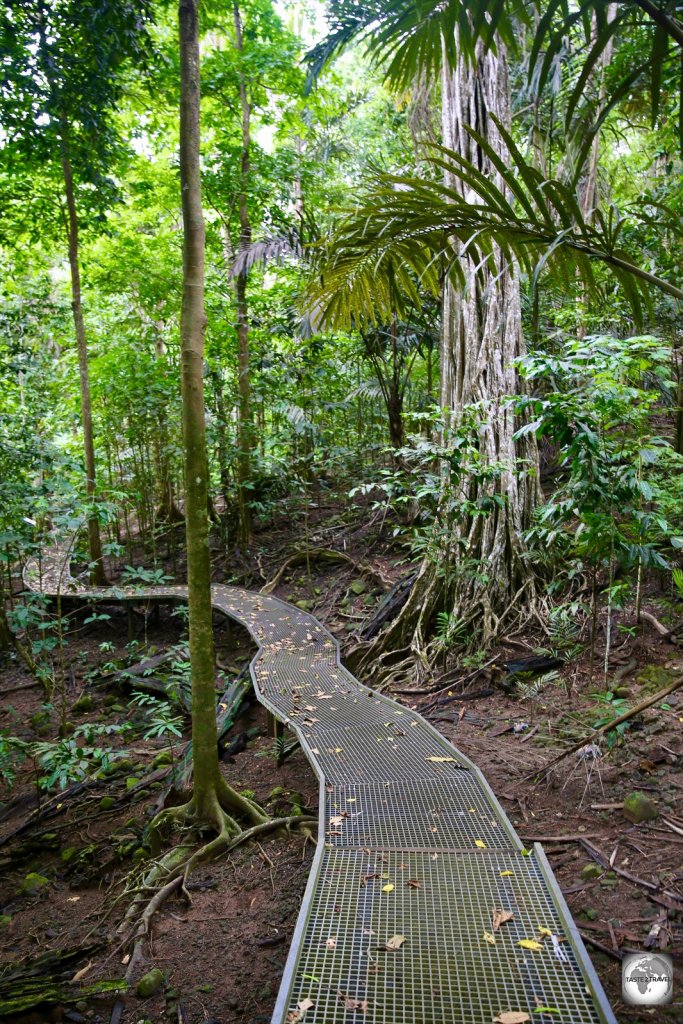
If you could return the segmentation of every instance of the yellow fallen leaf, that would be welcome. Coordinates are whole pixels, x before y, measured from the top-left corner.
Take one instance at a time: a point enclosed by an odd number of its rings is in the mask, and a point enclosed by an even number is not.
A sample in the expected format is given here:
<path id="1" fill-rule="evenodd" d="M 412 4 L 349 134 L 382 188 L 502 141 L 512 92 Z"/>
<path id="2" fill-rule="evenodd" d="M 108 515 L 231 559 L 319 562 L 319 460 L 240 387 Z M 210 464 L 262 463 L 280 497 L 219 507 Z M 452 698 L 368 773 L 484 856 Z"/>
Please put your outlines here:
<path id="1" fill-rule="evenodd" d="M 496 942 L 495 937 L 488 931 L 484 930 L 483 935 L 483 939 L 488 943 L 495 946 Z"/>
<path id="2" fill-rule="evenodd" d="M 476 813 L 476 809 L 474 808 L 469 808 L 469 813 Z"/>
<path id="3" fill-rule="evenodd" d="M 544 927 L 538 928 L 539 936 L 544 937 L 550 937 L 553 935 L 552 931 Z"/>
<path id="4" fill-rule="evenodd" d="M 485 843 L 481 840 L 476 838 L 475 842 L 475 846 L 481 849 L 486 849 L 487 847 Z"/>
<path id="5" fill-rule="evenodd" d="M 542 944 L 537 941 L 528 939 L 523 939 L 518 941 L 518 944 L 520 947 L 534 951 L 542 950 L 543 947 Z"/>
<path id="6" fill-rule="evenodd" d="M 500 876 L 503 877 L 513 876 L 513 871 L 508 870 L 500 872 Z"/>
<path id="7" fill-rule="evenodd" d="M 406 937 L 398 933 L 387 940 L 383 948 L 389 951 L 398 951 L 406 941 Z"/>
<path id="8" fill-rule="evenodd" d="M 454 762 L 457 760 L 452 757 L 429 756 L 425 758 L 427 761 L 439 763 Z"/>
<path id="9" fill-rule="evenodd" d="M 349 803 L 354 803 L 356 802 L 356 798 L 347 798 L 346 802 Z"/>
<path id="10" fill-rule="evenodd" d="M 334 753 L 338 753 L 337 754 L 343 751 L 343 748 L 341 748 L 337 747 L 339 748 L 334 748 Z"/>
<path id="11" fill-rule="evenodd" d="M 388 893 L 393 891 L 395 887 L 393 883 L 388 883 L 387 885 L 383 886 L 382 891 Z"/>

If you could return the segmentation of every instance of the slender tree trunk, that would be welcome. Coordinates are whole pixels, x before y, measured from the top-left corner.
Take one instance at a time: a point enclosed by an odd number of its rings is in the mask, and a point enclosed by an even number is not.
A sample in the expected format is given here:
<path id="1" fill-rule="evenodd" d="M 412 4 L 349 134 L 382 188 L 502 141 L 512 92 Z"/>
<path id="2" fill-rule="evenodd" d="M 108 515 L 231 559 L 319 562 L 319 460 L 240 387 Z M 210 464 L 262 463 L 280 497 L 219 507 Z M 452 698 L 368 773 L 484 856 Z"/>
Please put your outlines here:
<path id="1" fill-rule="evenodd" d="M 219 772 L 214 684 L 214 651 L 211 597 L 208 502 L 208 468 L 203 381 L 204 334 L 206 325 L 204 306 L 204 255 L 205 231 L 201 201 L 199 150 L 200 83 L 197 0 L 179 0 L 179 21 L 181 82 L 180 117 L 180 175 L 183 219 L 183 287 L 181 321 L 181 367 L 187 550 L 189 623 L 192 696 L 193 808 L 199 818 L 209 821 L 220 819 L 220 804 L 251 812 L 251 808 L 239 795 L 228 788 Z"/>
<path id="2" fill-rule="evenodd" d="M 237 330 L 238 340 L 238 381 L 239 399 L 238 422 L 238 485 L 241 541 L 245 550 L 252 537 L 252 519 L 247 486 L 251 478 L 251 469 L 254 435 L 251 402 L 251 383 L 249 349 L 249 324 L 247 294 L 248 271 L 244 270 L 236 276 Z M 242 142 L 238 206 L 240 226 L 240 251 L 244 252 L 250 247 L 252 234 L 248 208 L 247 188 L 250 171 L 250 125 L 251 111 L 244 68 L 240 64 L 239 79 L 239 89 L 242 125 Z M 239 7 L 234 4 L 233 13 L 235 36 L 235 47 L 241 59 L 243 52 L 242 24 Z"/>
<path id="3" fill-rule="evenodd" d="M 71 279 L 72 307 L 78 354 L 86 479 L 86 492 L 89 502 L 94 502 L 96 491 L 96 469 L 94 448 L 88 362 L 87 341 L 82 309 L 79 257 L 79 230 L 72 170 L 68 156 L 65 152 L 62 157 L 62 168 L 68 219 L 67 223 L 68 249 Z M 92 563 L 91 582 L 95 587 L 106 583 L 102 560 L 102 549 L 99 525 L 96 516 L 91 516 L 88 521 L 89 556 Z"/>

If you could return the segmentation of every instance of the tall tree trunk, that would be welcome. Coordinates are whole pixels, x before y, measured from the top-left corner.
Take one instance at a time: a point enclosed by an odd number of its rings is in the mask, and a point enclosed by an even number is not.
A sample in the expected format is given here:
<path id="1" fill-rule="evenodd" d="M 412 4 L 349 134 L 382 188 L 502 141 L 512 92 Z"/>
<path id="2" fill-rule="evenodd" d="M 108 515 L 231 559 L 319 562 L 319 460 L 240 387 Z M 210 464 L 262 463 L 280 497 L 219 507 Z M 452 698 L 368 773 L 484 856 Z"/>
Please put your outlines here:
<path id="1" fill-rule="evenodd" d="M 238 381 L 239 399 L 238 422 L 238 485 L 241 541 L 245 550 L 252 537 L 252 519 L 247 486 L 250 480 L 254 435 L 251 402 L 251 383 L 249 349 L 249 326 L 247 294 L 248 271 L 243 270 L 236 277 L 236 290 L 238 350 Z M 252 234 L 249 216 L 247 191 L 250 168 L 250 128 L 251 110 L 244 67 L 240 62 L 239 79 L 242 140 L 238 205 L 240 228 L 240 253 L 250 248 Z M 235 36 L 235 47 L 241 59 L 243 52 L 242 22 L 238 5 L 234 5 L 233 12 Z"/>
<path id="2" fill-rule="evenodd" d="M 512 440 L 518 424 L 505 399 L 521 390 L 513 361 L 524 352 L 517 270 L 500 256 L 493 267 L 475 269 L 469 258 L 463 268 L 468 282 L 462 291 L 446 283 L 443 299 L 441 362 L 441 407 L 446 410 L 445 437 L 473 421 L 468 440 L 477 448 L 478 471 L 459 480 L 444 477 L 439 514 L 432 544 L 424 559 L 409 598 L 397 620 L 362 655 L 361 664 L 369 668 L 379 652 L 378 673 L 384 673 L 382 653 L 395 665 L 397 650 L 407 654 L 403 667 L 427 669 L 435 653 L 430 643 L 436 612 L 445 610 L 470 645 L 478 647 L 494 639 L 505 625 L 532 612 L 535 599 L 534 580 L 524 556 L 523 531 L 530 525 L 532 510 L 539 496 L 537 451 L 533 439 Z M 496 54 L 478 45 L 473 64 L 461 59 L 453 71 L 444 59 L 442 78 L 442 143 L 483 169 L 503 188 L 499 177 L 486 155 L 465 130 L 470 126 L 505 158 L 503 144 L 491 115 L 510 126 L 509 80 L 504 49 L 499 40 Z M 449 176 L 448 187 L 464 189 L 460 181 Z"/>
<path id="3" fill-rule="evenodd" d="M 62 167 L 67 213 L 67 230 L 72 299 L 72 309 L 77 345 L 81 399 L 81 408 L 86 476 L 86 492 L 89 502 L 95 502 L 96 486 L 96 468 L 94 448 L 87 343 L 82 307 L 79 256 L 79 229 L 75 199 L 72 167 L 68 156 L 65 151 L 62 156 Z M 98 517 L 91 515 L 88 521 L 89 556 L 93 566 L 91 573 L 91 583 L 96 587 L 106 583 L 102 560 L 102 549 Z"/>
<path id="4" fill-rule="evenodd" d="M 214 652 L 211 597 L 208 501 L 208 469 L 203 382 L 205 316 L 204 303 L 204 258 L 205 230 L 201 201 L 199 150 L 200 96 L 197 0 L 179 0 L 179 21 L 181 85 L 180 110 L 180 176 L 183 222 L 183 288 L 181 318 L 182 418 L 183 422 L 189 622 L 192 698 L 193 810 L 199 818 L 225 827 L 221 807 L 243 811 L 252 816 L 254 810 L 251 804 L 227 786 L 219 771 L 214 683 Z"/>

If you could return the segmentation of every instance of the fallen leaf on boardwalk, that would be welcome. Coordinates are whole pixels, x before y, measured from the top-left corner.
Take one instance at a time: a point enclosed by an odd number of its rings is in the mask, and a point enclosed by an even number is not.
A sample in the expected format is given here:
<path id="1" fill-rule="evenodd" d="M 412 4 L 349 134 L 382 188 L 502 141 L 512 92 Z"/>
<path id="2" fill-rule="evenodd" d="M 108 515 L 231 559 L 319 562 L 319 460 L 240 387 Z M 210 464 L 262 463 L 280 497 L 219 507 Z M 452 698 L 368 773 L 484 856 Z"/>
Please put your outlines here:
<path id="1" fill-rule="evenodd" d="M 334 748 L 334 753 L 338 754 L 339 753 L 343 751 L 343 748 Z"/>
<path id="2" fill-rule="evenodd" d="M 560 1010 L 554 1007 L 540 1005 L 535 1008 L 533 1012 L 539 1014 L 551 1014 L 558 1015 L 562 1012 Z"/>
<path id="3" fill-rule="evenodd" d="M 369 1008 L 368 1000 L 364 999 L 362 1000 L 347 994 L 339 990 L 338 993 L 338 997 L 343 1004 L 346 1010 L 366 1013 Z"/>
<path id="4" fill-rule="evenodd" d="M 397 934 L 388 939 L 382 948 L 390 952 L 398 951 L 406 941 L 406 936 L 399 934 Z"/>
<path id="5" fill-rule="evenodd" d="M 495 946 L 496 942 L 495 937 L 488 931 L 484 930 L 483 935 L 483 939 L 488 943 Z"/>
<path id="6" fill-rule="evenodd" d="M 345 819 L 349 817 L 348 812 L 342 812 L 341 814 L 334 816 L 329 819 L 329 825 L 334 827 L 340 825 L 343 821 Z"/>
<path id="7" fill-rule="evenodd" d="M 494 932 L 498 931 L 501 925 L 513 919 L 514 917 L 514 913 L 509 911 L 504 911 L 493 907 L 492 912 L 492 926 Z"/>
<path id="8" fill-rule="evenodd" d="M 375 872 L 361 877 L 361 884 L 366 884 L 370 880 L 375 879 L 381 877 L 379 873 Z"/>
<path id="9" fill-rule="evenodd" d="M 485 843 L 481 840 L 476 838 L 475 842 L 475 846 L 478 848 L 482 849 L 486 849 L 487 847 Z"/>
<path id="10" fill-rule="evenodd" d="M 356 802 L 356 798 L 350 797 L 351 798 L 347 798 L 346 802 L 349 803 L 354 803 Z"/>
<path id="11" fill-rule="evenodd" d="M 383 886 L 383 887 L 382 891 L 385 892 L 389 893 L 393 891 L 395 887 L 393 883 L 388 883 L 387 885 Z"/>
<path id="12" fill-rule="evenodd" d="M 524 1011 L 504 1011 L 494 1018 L 494 1024 L 525 1024 L 531 1020 L 529 1014 Z"/>
<path id="13" fill-rule="evenodd" d="M 523 948 L 528 949 L 534 951 L 539 951 L 543 948 L 542 944 L 537 941 L 528 939 L 523 939 L 518 941 L 518 945 Z"/>
<path id="14" fill-rule="evenodd" d="M 500 872 L 500 876 L 503 877 L 508 877 L 513 875 L 513 871 L 507 870 L 505 871 Z"/>
<path id="15" fill-rule="evenodd" d="M 539 927 L 538 932 L 540 937 L 550 937 L 553 935 L 552 931 L 544 927 Z"/>
<path id="16" fill-rule="evenodd" d="M 304 1014 L 315 1005 L 313 1000 L 307 997 L 297 1004 L 297 1009 L 289 1012 L 289 1013 L 286 1019 L 287 1024 L 295 1024 L 303 1020 Z"/>
<path id="17" fill-rule="evenodd" d="M 368 927 L 364 927 L 363 930 L 363 934 L 370 936 L 374 935 L 376 933 L 371 929 L 366 928 Z"/>
<path id="18" fill-rule="evenodd" d="M 406 883 L 407 887 L 415 889 L 420 889 L 422 886 L 422 882 L 417 879 L 409 879 Z"/>
<path id="19" fill-rule="evenodd" d="M 337 942 L 337 936 L 332 936 L 327 939 L 325 944 L 328 949 L 335 949 Z"/>
<path id="20" fill-rule="evenodd" d="M 425 758 L 428 761 L 437 763 L 456 762 L 456 759 L 452 757 L 432 756 L 429 756 Z"/>

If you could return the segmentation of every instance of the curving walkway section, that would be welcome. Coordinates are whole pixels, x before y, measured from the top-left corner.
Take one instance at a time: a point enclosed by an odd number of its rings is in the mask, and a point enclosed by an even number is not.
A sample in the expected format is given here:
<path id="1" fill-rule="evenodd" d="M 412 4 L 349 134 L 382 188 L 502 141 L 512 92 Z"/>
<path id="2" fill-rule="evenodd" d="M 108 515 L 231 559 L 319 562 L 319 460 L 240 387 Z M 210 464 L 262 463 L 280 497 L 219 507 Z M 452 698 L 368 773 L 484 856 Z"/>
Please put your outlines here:
<path id="1" fill-rule="evenodd" d="M 533 1021 L 542 1024 L 617 1024 L 540 845 L 526 851 L 479 770 L 418 714 L 363 686 L 341 665 L 338 643 L 314 617 L 275 598 L 223 585 L 212 585 L 213 608 L 246 626 L 259 648 L 250 668 L 258 700 L 295 733 L 320 782 L 319 840 L 273 1014 L 272 1024 L 481 1024 Z M 89 588 L 70 576 L 68 549 L 54 548 L 27 564 L 23 577 L 30 590 L 96 601 L 185 601 L 186 586 Z M 494 912 L 508 919 L 494 926 Z"/>

